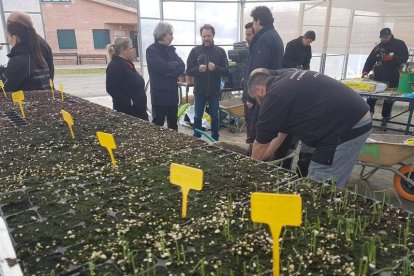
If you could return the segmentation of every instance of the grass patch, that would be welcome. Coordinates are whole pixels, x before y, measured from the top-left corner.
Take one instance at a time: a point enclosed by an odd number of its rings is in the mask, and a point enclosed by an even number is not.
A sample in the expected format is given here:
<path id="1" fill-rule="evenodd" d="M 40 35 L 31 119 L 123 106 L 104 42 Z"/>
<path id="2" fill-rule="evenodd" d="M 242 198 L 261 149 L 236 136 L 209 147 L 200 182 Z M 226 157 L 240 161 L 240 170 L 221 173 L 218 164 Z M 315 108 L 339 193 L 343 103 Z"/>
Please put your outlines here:
<path id="1" fill-rule="evenodd" d="M 61 68 L 63 69 L 56 69 L 55 72 L 56 75 L 76 75 L 95 74 L 103 74 L 106 72 L 106 68 L 75 68 L 65 69 Z"/>

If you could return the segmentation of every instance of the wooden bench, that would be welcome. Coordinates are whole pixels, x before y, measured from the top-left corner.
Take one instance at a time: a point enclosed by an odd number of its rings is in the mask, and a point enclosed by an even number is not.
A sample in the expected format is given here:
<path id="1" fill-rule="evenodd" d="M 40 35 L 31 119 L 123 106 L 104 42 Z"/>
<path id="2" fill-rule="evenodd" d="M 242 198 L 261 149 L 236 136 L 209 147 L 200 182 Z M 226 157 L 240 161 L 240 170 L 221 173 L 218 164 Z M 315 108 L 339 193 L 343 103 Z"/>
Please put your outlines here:
<path id="1" fill-rule="evenodd" d="M 79 57 L 79 62 L 80 66 L 82 64 L 82 60 L 105 60 L 106 65 L 107 63 L 107 56 L 103 54 L 80 54 Z"/>
<path id="2" fill-rule="evenodd" d="M 64 61 L 69 60 L 75 60 L 77 65 L 79 64 L 78 54 L 76 53 L 53 53 L 53 59 L 56 60 Z"/>

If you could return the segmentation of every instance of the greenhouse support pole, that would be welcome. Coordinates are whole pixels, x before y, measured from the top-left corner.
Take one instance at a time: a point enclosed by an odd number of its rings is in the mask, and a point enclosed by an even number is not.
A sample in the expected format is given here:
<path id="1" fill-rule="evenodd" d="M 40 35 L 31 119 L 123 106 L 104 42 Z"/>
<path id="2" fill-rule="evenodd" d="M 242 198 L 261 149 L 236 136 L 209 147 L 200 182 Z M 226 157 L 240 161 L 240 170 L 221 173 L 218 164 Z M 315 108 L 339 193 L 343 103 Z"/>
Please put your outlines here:
<path id="1" fill-rule="evenodd" d="M 245 4 L 245 0 L 241 0 L 240 2 L 239 9 L 239 21 L 238 19 L 239 25 L 239 37 L 240 41 L 244 41 L 244 20 Z"/>
<path id="2" fill-rule="evenodd" d="M 352 9 L 351 12 L 349 20 L 348 28 L 348 32 L 347 37 L 345 51 L 344 61 L 343 65 L 341 78 L 344 79 L 346 78 L 348 62 L 350 49 L 351 40 L 353 28 L 354 15 L 355 11 L 356 10 Z"/>
<path id="3" fill-rule="evenodd" d="M 329 37 L 330 21 L 331 17 L 332 5 L 332 0 L 329 0 L 328 3 L 326 13 L 325 25 L 324 34 L 324 38 L 322 44 L 322 54 L 321 59 L 320 68 L 319 72 L 324 74 L 326 62 L 327 52 Z"/>
<path id="4" fill-rule="evenodd" d="M 163 2 L 163 0 L 159 0 L 160 17 L 160 21 L 163 21 L 164 20 L 163 5 L 164 0 Z"/>
<path id="5" fill-rule="evenodd" d="M 137 0 L 137 41 L 139 57 L 140 67 L 140 72 L 142 76 L 144 76 L 143 65 L 143 57 L 142 34 L 140 12 L 140 0 Z"/>
<path id="6" fill-rule="evenodd" d="M 298 26 L 297 35 L 298 37 L 302 35 L 303 29 L 304 16 L 305 8 L 305 4 L 301 3 L 300 6 L 298 22 Z"/>

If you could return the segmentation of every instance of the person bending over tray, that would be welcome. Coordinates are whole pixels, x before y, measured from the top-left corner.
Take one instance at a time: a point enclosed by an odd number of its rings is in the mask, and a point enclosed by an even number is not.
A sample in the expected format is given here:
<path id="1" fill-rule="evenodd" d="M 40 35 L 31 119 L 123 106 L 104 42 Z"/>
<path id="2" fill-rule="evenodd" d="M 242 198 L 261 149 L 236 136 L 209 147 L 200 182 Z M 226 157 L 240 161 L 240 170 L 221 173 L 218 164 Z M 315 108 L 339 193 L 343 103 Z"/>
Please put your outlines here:
<path id="1" fill-rule="evenodd" d="M 372 121 L 367 103 L 352 89 L 333 79 L 317 72 L 294 69 L 269 70 L 261 68 L 253 71 L 248 83 L 248 90 L 251 97 L 255 98 L 260 106 L 260 111 L 256 128 L 256 139 L 253 145 L 252 158 L 259 160 L 268 160 L 283 142 L 288 134 L 296 135 L 306 145 L 316 148 L 312 156 L 309 168 L 309 178 L 318 181 L 334 181 L 337 187 L 344 187 L 360 151 L 372 129 Z"/>

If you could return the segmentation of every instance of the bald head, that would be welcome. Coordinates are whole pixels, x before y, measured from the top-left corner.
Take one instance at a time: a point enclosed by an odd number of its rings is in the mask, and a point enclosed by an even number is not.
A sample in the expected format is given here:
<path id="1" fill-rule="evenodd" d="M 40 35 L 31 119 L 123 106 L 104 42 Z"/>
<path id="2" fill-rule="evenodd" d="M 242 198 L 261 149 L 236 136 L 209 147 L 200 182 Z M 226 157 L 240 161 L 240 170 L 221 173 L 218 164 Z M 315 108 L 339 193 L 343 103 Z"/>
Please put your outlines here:
<path id="1" fill-rule="evenodd" d="M 7 22 L 16 22 L 25 25 L 33 27 L 33 23 L 31 17 L 27 13 L 19 11 L 15 11 L 11 13 L 10 14 L 7 19 Z"/>

